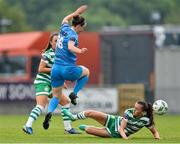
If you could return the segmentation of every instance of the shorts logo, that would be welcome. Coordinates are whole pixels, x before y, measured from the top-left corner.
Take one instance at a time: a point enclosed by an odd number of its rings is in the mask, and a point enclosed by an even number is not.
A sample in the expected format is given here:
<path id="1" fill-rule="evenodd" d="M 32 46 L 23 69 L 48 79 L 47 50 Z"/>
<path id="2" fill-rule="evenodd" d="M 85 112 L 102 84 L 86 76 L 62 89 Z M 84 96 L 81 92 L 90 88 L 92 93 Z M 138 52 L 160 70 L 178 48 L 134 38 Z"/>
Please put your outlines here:
<path id="1" fill-rule="evenodd" d="M 50 88 L 46 87 L 45 86 L 44 91 L 49 91 L 49 89 Z"/>

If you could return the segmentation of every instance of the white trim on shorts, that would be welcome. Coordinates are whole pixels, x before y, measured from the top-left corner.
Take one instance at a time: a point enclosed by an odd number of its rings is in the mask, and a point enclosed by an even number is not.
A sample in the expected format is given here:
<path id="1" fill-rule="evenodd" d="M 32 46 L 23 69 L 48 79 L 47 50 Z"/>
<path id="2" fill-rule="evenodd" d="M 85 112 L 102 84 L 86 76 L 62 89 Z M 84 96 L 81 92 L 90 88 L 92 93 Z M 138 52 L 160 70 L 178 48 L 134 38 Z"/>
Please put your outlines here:
<path id="1" fill-rule="evenodd" d="M 112 135 L 108 127 L 107 126 L 109 122 L 111 115 L 108 115 L 107 113 L 107 117 L 104 127 L 105 125 L 105 128 L 111 137 L 112 137 Z"/>
<path id="2" fill-rule="evenodd" d="M 37 91 L 36 96 L 43 95 L 48 95 L 48 96 L 52 94 L 48 92 L 38 92 Z"/>

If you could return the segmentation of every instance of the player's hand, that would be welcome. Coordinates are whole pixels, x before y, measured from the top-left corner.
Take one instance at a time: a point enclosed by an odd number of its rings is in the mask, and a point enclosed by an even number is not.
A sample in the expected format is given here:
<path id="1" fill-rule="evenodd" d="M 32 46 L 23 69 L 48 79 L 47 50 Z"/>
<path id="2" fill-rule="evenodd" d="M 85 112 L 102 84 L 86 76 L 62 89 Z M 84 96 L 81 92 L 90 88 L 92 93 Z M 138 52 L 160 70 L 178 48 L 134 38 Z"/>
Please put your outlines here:
<path id="1" fill-rule="evenodd" d="M 81 48 L 81 54 L 83 54 L 89 49 L 86 48 Z"/>
<path id="2" fill-rule="evenodd" d="M 74 13 L 75 16 L 79 15 L 83 13 L 87 10 L 88 6 L 87 5 L 83 5 L 79 7 Z"/>
<path id="3" fill-rule="evenodd" d="M 123 137 L 124 140 L 128 140 L 128 137 Z"/>

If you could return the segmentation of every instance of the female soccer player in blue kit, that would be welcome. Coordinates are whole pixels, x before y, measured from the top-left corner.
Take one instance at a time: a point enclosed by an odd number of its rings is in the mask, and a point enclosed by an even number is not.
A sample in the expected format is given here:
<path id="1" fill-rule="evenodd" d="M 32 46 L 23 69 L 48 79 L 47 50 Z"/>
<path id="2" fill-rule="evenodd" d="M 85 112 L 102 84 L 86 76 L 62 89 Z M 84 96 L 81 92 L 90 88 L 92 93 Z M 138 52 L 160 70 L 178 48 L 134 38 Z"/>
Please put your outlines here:
<path id="1" fill-rule="evenodd" d="M 76 100 L 78 92 L 82 89 L 87 82 L 88 81 L 89 73 L 89 69 L 83 66 L 78 66 L 76 65 L 76 61 L 77 59 L 76 54 L 84 54 L 87 50 L 87 48 L 78 48 L 78 34 L 83 31 L 86 25 L 85 19 L 83 17 L 79 16 L 81 14 L 87 10 L 87 5 L 82 5 L 84 6 L 79 7 L 75 12 L 65 17 L 62 22 L 56 46 L 55 59 L 54 65 L 53 65 L 51 73 L 51 84 L 53 88 L 53 97 L 50 101 L 48 108 L 48 112 L 43 123 L 43 127 L 46 129 L 50 128 L 49 127 L 49 122 L 51 118 L 52 114 L 52 113 L 56 108 L 60 100 L 62 93 L 62 88 L 65 80 L 74 81 L 76 81 L 75 88 L 74 86 L 74 90 L 69 96 L 70 100 L 71 98 L 71 103 L 75 105 L 77 104 Z M 72 21 L 72 27 L 68 24 L 71 19 Z"/>

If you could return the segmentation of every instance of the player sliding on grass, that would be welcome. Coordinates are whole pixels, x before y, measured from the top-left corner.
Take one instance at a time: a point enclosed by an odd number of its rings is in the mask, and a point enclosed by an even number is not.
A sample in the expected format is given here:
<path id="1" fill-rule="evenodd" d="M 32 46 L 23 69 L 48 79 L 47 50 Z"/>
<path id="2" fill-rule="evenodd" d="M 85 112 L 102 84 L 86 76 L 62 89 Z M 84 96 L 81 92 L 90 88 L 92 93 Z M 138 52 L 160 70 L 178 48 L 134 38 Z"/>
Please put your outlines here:
<path id="1" fill-rule="evenodd" d="M 57 42 L 55 56 L 55 60 L 51 73 L 51 84 L 53 88 L 53 97 L 50 101 L 48 108 L 48 114 L 47 114 L 43 123 L 43 127 L 46 129 L 50 128 L 49 127 L 49 122 L 51 118 L 52 114 L 56 108 L 59 102 L 62 98 L 61 99 L 62 93 L 62 88 L 65 80 L 74 81 L 76 81 L 76 86 L 75 84 L 74 90 L 69 96 L 70 100 L 71 98 L 71 103 L 75 105 L 77 104 L 76 100 L 78 92 L 84 87 L 88 80 L 89 75 L 89 71 L 86 67 L 82 66 L 77 66 L 76 64 L 77 58 L 76 54 L 85 54 L 87 50 L 87 48 L 78 48 L 78 34 L 84 30 L 86 26 L 86 23 L 84 18 L 79 15 L 86 11 L 87 7 L 88 6 L 84 5 L 79 8 L 73 13 L 65 17 L 62 22 Z M 72 27 L 68 24 L 71 19 L 72 21 Z"/>
<path id="2" fill-rule="evenodd" d="M 32 126 L 34 121 L 39 117 L 42 112 L 42 111 L 48 103 L 48 98 L 51 98 L 52 96 L 52 91 L 50 74 L 52 65 L 54 61 L 56 44 L 58 33 L 53 33 L 50 38 L 50 40 L 48 46 L 44 51 L 42 54 L 42 57 L 39 66 L 38 73 L 34 82 L 34 84 L 36 95 L 36 101 L 37 105 L 33 108 L 25 125 L 22 130 L 28 134 L 33 134 L 33 131 Z M 74 134 L 79 134 L 79 132 L 75 130 L 75 129 L 71 127 L 71 120 L 66 117 L 62 114 L 64 122 L 65 133 Z M 62 105 L 61 110 L 70 108 L 70 103 L 67 97 L 63 94 L 61 95 L 62 99 L 60 103 Z"/>
<path id="3" fill-rule="evenodd" d="M 159 134 L 154 125 L 153 112 L 152 105 L 142 101 L 138 101 L 137 103 L 136 101 L 134 108 L 130 108 L 125 111 L 123 116 L 117 116 L 106 114 L 102 112 L 91 110 L 87 110 L 74 115 L 69 111 L 68 110 L 64 110 L 61 112 L 65 114 L 64 115 L 69 117 L 73 121 L 82 119 L 91 118 L 95 120 L 104 126 L 103 128 L 100 128 L 92 126 L 84 125 L 80 125 L 79 128 L 89 134 L 101 137 L 117 137 L 125 139 L 128 139 L 128 136 L 135 133 L 145 126 L 146 127 L 150 130 L 153 135 L 155 139 L 160 139 L 160 138 Z"/>

